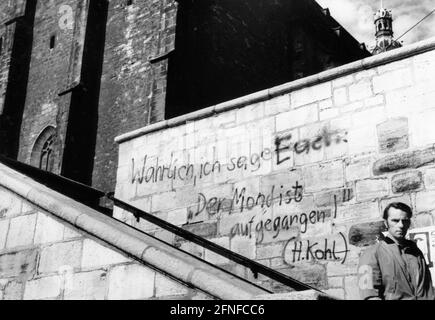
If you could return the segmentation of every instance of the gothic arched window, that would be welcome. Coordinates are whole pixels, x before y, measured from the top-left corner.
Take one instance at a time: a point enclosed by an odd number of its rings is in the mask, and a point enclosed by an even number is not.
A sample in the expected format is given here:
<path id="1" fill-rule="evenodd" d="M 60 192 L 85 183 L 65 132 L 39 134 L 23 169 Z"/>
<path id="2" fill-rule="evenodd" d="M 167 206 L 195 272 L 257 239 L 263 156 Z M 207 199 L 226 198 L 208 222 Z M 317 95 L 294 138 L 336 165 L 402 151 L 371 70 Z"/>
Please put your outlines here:
<path id="1" fill-rule="evenodd" d="M 34 166 L 47 171 L 53 171 L 54 165 L 54 153 L 53 151 L 55 135 L 55 127 L 49 126 L 44 129 L 36 140 L 31 155 L 31 164 Z"/>

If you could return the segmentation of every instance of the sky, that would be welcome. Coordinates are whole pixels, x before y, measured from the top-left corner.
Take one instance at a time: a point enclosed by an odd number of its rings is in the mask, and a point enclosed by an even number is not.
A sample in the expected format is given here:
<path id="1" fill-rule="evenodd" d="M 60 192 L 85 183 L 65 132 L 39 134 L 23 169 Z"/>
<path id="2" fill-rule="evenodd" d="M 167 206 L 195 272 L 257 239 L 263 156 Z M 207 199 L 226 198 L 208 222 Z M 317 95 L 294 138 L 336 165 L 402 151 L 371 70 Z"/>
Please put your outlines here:
<path id="1" fill-rule="evenodd" d="M 360 42 L 364 42 L 369 47 L 374 45 L 374 29 L 373 14 L 380 8 L 381 0 L 316 0 L 322 7 L 329 8 L 332 16 L 348 31 Z M 435 0 L 383 0 L 383 7 L 392 10 L 393 18 L 394 37 L 397 38 L 430 12 L 435 9 Z M 428 18 L 427 18 L 415 28 L 400 39 L 399 41 L 406 45 L 435 36 L 435 12 Z"/>

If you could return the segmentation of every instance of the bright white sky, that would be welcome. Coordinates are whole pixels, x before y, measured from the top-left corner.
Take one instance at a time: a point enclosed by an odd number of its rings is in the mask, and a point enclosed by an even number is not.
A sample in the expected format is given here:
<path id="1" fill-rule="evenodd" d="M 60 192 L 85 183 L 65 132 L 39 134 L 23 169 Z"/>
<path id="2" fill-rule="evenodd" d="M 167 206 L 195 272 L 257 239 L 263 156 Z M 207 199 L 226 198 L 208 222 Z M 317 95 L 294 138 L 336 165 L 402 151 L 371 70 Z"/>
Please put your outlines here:
<path id="1" fill-rule="evenodd" d="M 374 45 L 374 32 L 373 13 L 379 9 L 381 0 L 315 0 L 324 8 L 329 8 L 332 16 L 349 32 L 360 42 L 365 42 L 368 47 Z M 392 9 L 394 33 L 395 38 L 400 37 L 402 34 L 435 8 L 435 0 L 383 0 L 383 6 L 388 9 Z M 428 18 L 399 40 L 405 45 L 435 36 L 435 12 Z"/>

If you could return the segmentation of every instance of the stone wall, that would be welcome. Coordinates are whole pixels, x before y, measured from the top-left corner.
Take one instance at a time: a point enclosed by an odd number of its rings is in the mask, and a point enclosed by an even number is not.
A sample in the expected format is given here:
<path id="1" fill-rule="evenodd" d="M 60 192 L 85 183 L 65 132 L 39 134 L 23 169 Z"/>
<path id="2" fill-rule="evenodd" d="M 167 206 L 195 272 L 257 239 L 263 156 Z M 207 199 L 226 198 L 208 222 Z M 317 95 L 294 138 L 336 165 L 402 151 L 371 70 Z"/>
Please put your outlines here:
<path id="1" fill-rule="evenodd" d="M 8 190 L 0 187 L 0 300 L 39 299 L 83 299 L 87 300 L 96 299 L 210 299 L 207 295 L 176 282 L 124 255 L 79 232 L 45 211 L 28 203 Z"/>
<path id="2" fill-rule="evenodd" d="M 433 124 L 435 117 L 435 51 L 422 50 L 423 45 L 416 45 L 414 51 L 405 48 L 320 74 L 307 80 L 288 85 L 288 90 L 277 88 L 241 99 L 242 104 L 231 103 L 159 124 L 119 138 L 120 144 L 116 196 L 138 207 L 245 256 L 342 298 L 359 299 L 356 279 L 358 259 L 364 247 L 375 242 L 383 227 L 381 212 L 390 201 L 402 201 L 410 204 L 414 212 L 413 227 L 433 226 L 435 205 L 435 132 Z M 163 238 L 184 249 L 277 291 L 289 290 L 261 277 L 255 280 L 249 270 L 233 265 L 227 260 L 158 230 L 144 221 L 138 222 L 128 213 L 116 208 L 115 217 Z"/>

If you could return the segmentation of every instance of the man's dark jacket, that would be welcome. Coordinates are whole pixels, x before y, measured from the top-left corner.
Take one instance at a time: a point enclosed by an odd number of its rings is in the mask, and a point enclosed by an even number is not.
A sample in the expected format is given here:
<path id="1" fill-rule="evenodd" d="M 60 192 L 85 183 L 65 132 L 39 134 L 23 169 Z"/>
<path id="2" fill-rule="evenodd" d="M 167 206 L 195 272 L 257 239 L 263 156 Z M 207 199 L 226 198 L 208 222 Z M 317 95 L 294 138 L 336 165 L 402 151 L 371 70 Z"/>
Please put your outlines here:
<path id="1" fill-rule="evenodd" d="M 416 299 L 420 300 L 434 300 L 435 298 L 429 269 L 422 253 L 413 241 L 406 240 L 403 246 L 399 247 L 391 238 L 385 237 L 376 244 L 366 250 L 361 256 L 359 266 L 359 283 L 360 295 L 362 299 L 367 299 L 377 297 L 387 300 L 412 300 Z"/>

